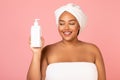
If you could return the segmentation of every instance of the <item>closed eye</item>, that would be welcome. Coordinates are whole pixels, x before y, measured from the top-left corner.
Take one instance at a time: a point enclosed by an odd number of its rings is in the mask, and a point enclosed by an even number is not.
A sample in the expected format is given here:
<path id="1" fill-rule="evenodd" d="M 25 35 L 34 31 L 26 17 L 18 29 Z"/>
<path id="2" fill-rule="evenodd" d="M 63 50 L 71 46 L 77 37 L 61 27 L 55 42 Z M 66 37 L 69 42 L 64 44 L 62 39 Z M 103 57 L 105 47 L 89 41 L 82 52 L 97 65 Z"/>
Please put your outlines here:
<path id="1" fill-rule="evenodd" d="M 65 25 L 65 22 L 61 21 L 60 20 L 59 25 Z"/>
<path id="2" fill-rule="evenodd" d="M 71 25 L 75 25 L 75 23 L 68 23 Z"/>

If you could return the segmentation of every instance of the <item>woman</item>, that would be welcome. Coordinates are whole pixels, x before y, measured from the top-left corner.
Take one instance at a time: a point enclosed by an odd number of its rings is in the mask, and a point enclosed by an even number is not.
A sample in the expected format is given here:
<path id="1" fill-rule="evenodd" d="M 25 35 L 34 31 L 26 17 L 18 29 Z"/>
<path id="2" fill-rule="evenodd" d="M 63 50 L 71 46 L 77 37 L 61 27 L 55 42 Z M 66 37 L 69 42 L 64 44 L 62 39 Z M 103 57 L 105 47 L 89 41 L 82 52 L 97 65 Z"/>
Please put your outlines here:
<path id="1" fill-rule="evenodd" d="M 78 36 L 79 32 L 81 32 L 85 26 L 86 22 L 86 18 L 85 14 L 81 11 L 80 7 L 74 4 L 68 4 L 66 5 L 61 7 L 55 11 L 56 18 L 56 22 L 58 26 L 58 30 L 62 38 L 62 40 L 56 43 L 49 45 L 45 47 L 42 46 L 41 48 L 31 48 L 33 52 L 32 62 L 31 63 L 28 73 L 27 79 L 30 80 L 106 80 L 104 63 L 103 60 L 102 56 L 99 49 L 93 44 L 85 42 L 78 40 Z M 44 41 L 42 37 L 42 43 L 44 44 L 44 42 Z"/>

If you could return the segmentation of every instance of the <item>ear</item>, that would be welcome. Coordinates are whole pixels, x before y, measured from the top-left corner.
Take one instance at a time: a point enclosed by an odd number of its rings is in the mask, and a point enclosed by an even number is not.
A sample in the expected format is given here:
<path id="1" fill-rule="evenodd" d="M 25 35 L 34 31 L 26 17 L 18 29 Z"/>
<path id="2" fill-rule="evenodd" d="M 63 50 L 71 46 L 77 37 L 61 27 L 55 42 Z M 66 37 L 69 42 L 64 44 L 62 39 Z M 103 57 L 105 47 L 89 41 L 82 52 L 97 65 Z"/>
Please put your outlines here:
<path id="1" fill-rule="evenodd" d="M 77 35 L 79 35 L 80 30 L 79 28 Z"/>
<path id="2" fill-rule="evenodd" d="M 77 35 L 79 35 L 80 29 L 80 24 L 78 27 L 78 31 Z"/>

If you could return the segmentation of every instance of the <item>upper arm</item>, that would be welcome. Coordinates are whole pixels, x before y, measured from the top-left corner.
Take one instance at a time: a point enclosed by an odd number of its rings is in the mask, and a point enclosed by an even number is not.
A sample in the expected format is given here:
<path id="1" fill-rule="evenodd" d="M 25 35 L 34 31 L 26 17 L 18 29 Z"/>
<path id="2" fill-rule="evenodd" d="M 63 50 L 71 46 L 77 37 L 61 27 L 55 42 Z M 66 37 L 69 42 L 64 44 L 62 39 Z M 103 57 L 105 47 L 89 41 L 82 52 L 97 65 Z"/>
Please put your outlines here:
<path id="1" fill-rule="evenodd" d="M 45 80 L 46 73 L 46 69 L 48 65 L 47 60 L 45 57 L 42 62 L 41 69 L 42 80 Z"/>
<path id="2" fill-rule="evenodd" d="M 100 51 L 96 46 L 94 49 L 96 57 L 95 59 L 95 63 L 97 67 L 98 73 L 98 80 L 106 80 L 106 76 L 105 67 L 102 55 Z"/>
<path id="3" fill-rule="evenodd" d="M 47 65 L 48 67 L 47 54 L 47 47 L 45 47 L 42 52 L 41 61 L 41 76 L 42 76 L 41 80 L 45 80 L 46 73 Z"/>

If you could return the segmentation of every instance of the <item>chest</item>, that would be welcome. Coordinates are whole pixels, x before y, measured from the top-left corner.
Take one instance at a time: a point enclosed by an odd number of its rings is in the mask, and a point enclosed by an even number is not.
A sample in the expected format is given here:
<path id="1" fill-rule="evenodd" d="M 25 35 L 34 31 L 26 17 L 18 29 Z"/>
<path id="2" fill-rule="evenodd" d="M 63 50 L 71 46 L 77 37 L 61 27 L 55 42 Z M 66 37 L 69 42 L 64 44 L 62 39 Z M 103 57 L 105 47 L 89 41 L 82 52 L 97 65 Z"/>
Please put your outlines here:
<path id="1" fill-rule="evenodd" d="M 90 51 L 86 49 L 82 48 L 62 48 L 64 49 L 59 49 L 49 53 L 48 58 L 47 56 L 48 60 L 48 63 L 63 62 L 81 62 L 79 61 L 84 62 L 94 62 L 95 58 L 95 55 Z"/>

